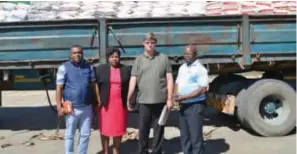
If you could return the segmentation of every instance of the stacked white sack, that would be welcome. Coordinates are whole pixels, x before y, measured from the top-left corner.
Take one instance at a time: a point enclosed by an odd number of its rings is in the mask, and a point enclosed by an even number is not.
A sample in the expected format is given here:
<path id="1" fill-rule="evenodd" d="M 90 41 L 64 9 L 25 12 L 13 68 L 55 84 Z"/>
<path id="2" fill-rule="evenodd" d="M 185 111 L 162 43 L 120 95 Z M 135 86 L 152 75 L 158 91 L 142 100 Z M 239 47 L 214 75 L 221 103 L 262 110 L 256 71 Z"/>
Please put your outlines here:
<path id="1" fill-rule="evenodd" d="M 226 1 L 224 2 L 220 1 L 218 2 L 208 2 L 206 5 L 206 13 L 204 13 L 208 16 L 228 15 L 232 15 L 241 14 L 241 6 L 239 2 Z"/>
<path id="2" fill-rule="evenodd" d="M 186 2 L 173 2 L 175 3 L 171 3 L 168 7 L 168 16 L 179 17 L 184 16 L 188 16 L 188 13 L 186 8 L 188 7 L 188 3 Z"/>
<path id="3" fill-rule="evenodd" d="M 136 17 L 134 18 L 143 17 L 150 17 L 151 15 L 151 11 L 153 8 L 153 3 L 156 3 L 154 2 L 149 2 L 143 1 L 139 1 L 133 9 L 133 11 L 130 17 L 133 17 L 131 18 Z"/>
<path id="4" fill-rule="evenodd" d="M 187 8 L 186 8 L 189 15 L 190 16 L 199 16 L 204 15 L 206 11 L 205 9 L 207 2 L 205 1 L 199 1 L 195 2 L 189 2 Z"/>
<path id="5" fill-rule="evenodd" d="M 261 15 L 270 15 L 274 14 L 277 15 L 296 14 L 296 2 L 292 1 L 251 1 L 233 2 L 229 2 L 225 1 L 227 2 L 208 2 L 206 6 L 206 15 L 233 15 L 240 14 Z"/>
<path id="6" fill-rule="evenodd" d="M 262 15 L 262 14 L 269 15 L 274 14 L 274 9 L 272 5 L 272 2 L 270 1 L 257 1 L 256 3 L 257 13 L 255 14 Z"/>
<path id="7" fill-rule="evenodd" d="M 2 2 L 0 5 L 0 22 L 9 21 L 37 20 L 72 19 L 99 18 L 99 17 L 118 18 L 148 17 L 161 17 L 184 16 L 192 16 L 207 15 L 205 16 L 222 15 L 249 14 L 253 15 L 276 14 L 278 15 L 283 14 L 296 14 L 296 1 L 243 1 L 239 2 L 229 1 L 201 1 L 197 2 L 189 1 L 139 1 L 131 1 L 125 2 L 115 1 L 117 2 L 107 1 L 32 1 L 30 5 L 19 3 L 20 4 Z"/>
<path id="8" fill-rule="evenodd" d="M 221 15 L 236 15 L 241 14 L 240 10 L 241 10 L 240 4 L 239 2 L 235 2 L 229 1 L 231 2 L 226 1 L 228 2 L 222 2 L 222 10 Z"/>
<path id="9" fill-rule="evenodd" d="M 82 5 L 82 2 L 78 1 L 61 1 L 57 15 L 58 17 L 58 19 L 76 19 L 78 16 L 80 12 L 80 9 Z"/>
<path id="10" fill-rule="evenodd" d="M 60 5 L 61 2 L 55 1 L 32 1 L 31 4 L 28 14 L 28 20 L 53 20 L 58 18 L 57 14 L 59 9 Z"/>
<path id="11" fill-rule="evenodd" d="M 111 1 L 110 2 L 106 1 L 99 1 L 97 5 L 97 9 L 95 13 L 95 17 L 102 17 L 111 18 L 115 17 L 117 13 L 117 9 L 119 2 L 115 2 Z"/>
<path id="12" fill-rule="evenodd" d="M 18 4 L 12 3 L 0 3 L 0 21 L 5 22 L 22 21 L 27 20 L 28 14 L 28 10 L 30 6 L 30 5 L 19 3 Z"/>
<path id="13" fill-rule="evenodd" d="M 116 17 L 119 18 L 128 18 L 132 16 L 133 10 L 137 5 L 137 3 L 133 1 L 129 1 L 125 2 L 123 1 L 119 3 L 118 7 L 118 11 Z"/>
<path id="14" fill-rule="evenodd" d="M 7 13 L 10 11 L 7 11 L 3 10 L 2 5 L 2 3 L 0 3 L 0 22 L 3 22 L 5 19 L 7 15 Z"/>
<path id="15" fill-rule="evenodd" d="M 289 3 L 288 1 L 289 10 L 289 14 L 296 14 L 296 9 L 297 5 L 296 7 L 296 1 L 290 1 Z"/>
<path id="16" fill-rule="evenodd" d="M 296 14 L 296 1 L 274 1 L 272 4 L 272 5 L 274 9 L 274 14 Z"/>
<path id="17" fill-rule="evenodd" d="M 97 3 L 99 2 L 95 1 L 83 1 L 80 5 L 80 10 L 77 16 L 76 17 L 76 18 L 81 19 L 95 18 L 95 16 L 97 8 Z"/>
<path id="18" fill-rule="evenodd" d="M 222 8 L 223 2 L 207 2 L 205 9 L 206 12 L 204 13 L 208 16 L 212 16 L 221 15 L 222 12 Z"/>
<path id="19" fill-rule="evenodd" d="M 241 14 L 256 14 L 258 10 L 257 7 L 257 6 L 255 1 L 241 1 L 243 2 L 239 2 L 241 8 L 240 11 Z"/>
<path id="20" fill-rule="evenodd" d="M 162 1 L 158 1 L 160 2 L 156 2 L 153 4 L 152 5 L 151 15 L 149 16 L 156 17 L 164 17 L 169 16 L 169 12 L 170 10 L 169 6 L 174 2 Z"/>

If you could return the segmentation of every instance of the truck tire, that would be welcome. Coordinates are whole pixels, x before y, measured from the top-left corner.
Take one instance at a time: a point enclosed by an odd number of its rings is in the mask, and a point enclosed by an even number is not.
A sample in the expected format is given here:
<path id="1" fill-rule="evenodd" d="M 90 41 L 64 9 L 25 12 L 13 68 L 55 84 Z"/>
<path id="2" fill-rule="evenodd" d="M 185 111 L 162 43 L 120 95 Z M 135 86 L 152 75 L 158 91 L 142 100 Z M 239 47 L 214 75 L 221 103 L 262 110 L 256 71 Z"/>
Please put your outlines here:
<path id="1" fill-rule="evenodd" d="M 243 103 L 247 103 L 243 101 L 247 100 L 245 99 L 246 93 L 246 89 L 242 89 L 237 95 L 235 99 L 236 107 L 236 116 L 239 122 L 243 125 L 247 127 L 245 123 L 244 122 L 245 118 L 244 120 L 244 114 L 245 116 L 244 111 L 245 111 L 243 107 L 242 106 Z"/>
<path id="2" fill-rule="evenodd" d="M 243 104 L 247 103 L 247 99 L 246 96 L 251 96 L 249 95 L 247 90 L 249 87 L 251 85 L 257 81 L 259 80 L 255 79 L 257 80 L 251 79 L 244 81 L 244 86 L 237 94 L 235 99 L 236 107 L 236 113 L 235 113 L 237 118 L 241 125 L 248 129 L 251 129 L 246 121 L 245 117 L 246 113 L 246 109 L 245 109 Z"/>
<path id="3" fill-rule="evenodd" d="M 244 99 L 247 99 L 240 103 L 240 110 L 244 110 L 240 116 L 244 117 L 243 118 L 243 123 L 246 123 L 246 126 L 251 128 L 255 132 L 260 135 L 265 136 L 283 136 L 291 132 L 295 128 L 296 122 L 296 94 L 294 90 L 286 83 L 282 81 L 273 79 L 263 79 L 256 82 L 249 87 L 245 93 Z"/>

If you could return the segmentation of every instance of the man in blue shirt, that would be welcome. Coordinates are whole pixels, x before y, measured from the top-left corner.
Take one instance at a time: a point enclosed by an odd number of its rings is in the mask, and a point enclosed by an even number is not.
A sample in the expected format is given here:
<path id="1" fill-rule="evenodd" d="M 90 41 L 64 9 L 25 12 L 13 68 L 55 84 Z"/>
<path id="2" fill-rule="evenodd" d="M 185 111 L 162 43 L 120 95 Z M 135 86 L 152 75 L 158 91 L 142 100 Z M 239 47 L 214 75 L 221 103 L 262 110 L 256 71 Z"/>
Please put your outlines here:
<path id="1" fill-rule="evenodd" d="M 208 87 L 208 72 L 206 68 L 201 64 L 197 58 L 198 54 L 195 46 L 190 45 L 185 48 L 184 55 L 185 63 L 179 68 L 175 86 L 175 100 L 181 103 L 180 112 L 180 121 L 181 141 L 182 147 L 184 154 L 202 154 L 204 151 L 203 144 L 203 113 L 205 109 L 205 101 L 206 97 L 205 93 Z"/>
<path id="2" fill-rule="evenodd" d="M 72 105 L 73 108 L 72 113 L 65 115 L 66 126 L 65 135 L 65 154 L 74 154 L 74 142 L 75 132 L 78 125 L 80 134 L 78 148 L 78 154 L 87 154 L 87 150 L 89 141 L 89 137 L 91 132 L 91 124 L 93 112 L 92 111 L 92 92 L 89 85 L 92 84 L 93 89 L 96 94 L 97 100 L 100 100 L 99 95 L 99 91 L 98 87 L 96 83 L 95 74 L 92 68 L 83 58 L 83 50 L 81 46 L 77 45 L 73 45 L 70 50 L 70 58 L 72 59 L 64 63 L 60 66 L 57 73 L 56 84 L 56 97 L 58 116 L 64 116 L 64 112 L 62 106 L 62 102 L 69 101 Z"/>

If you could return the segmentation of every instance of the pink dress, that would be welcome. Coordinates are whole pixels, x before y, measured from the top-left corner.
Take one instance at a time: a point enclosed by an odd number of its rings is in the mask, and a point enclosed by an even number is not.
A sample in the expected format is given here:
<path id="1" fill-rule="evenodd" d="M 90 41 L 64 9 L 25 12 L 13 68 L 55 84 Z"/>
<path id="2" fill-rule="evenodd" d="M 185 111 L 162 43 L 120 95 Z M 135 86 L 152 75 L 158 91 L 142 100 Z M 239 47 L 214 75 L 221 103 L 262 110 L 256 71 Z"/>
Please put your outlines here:
<path id="1" fill-rule="evenodd" d="M 121 84 L 120 69 L 118 68 L 112 68 L 111 66 L 110 73 L 110 83 L 109 100 L 107 103 L 98 110 L 98 116 L 99 131 L 100 129 L 102 135 L 112 137 L 116 137 L 124 135 L 126 131 L 127 123 L 127 110 L 123 107 L 121 93 Z"/>

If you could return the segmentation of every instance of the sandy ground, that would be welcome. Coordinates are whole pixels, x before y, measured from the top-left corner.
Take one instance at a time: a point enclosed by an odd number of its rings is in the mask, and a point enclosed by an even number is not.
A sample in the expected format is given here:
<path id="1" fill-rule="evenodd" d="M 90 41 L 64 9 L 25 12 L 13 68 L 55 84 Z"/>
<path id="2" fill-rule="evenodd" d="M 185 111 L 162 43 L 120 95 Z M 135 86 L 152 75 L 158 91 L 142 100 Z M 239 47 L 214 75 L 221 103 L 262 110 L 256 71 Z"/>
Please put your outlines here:
<path id="1" fill-rule="evenodd" d="M 35 134 L 43 133 L 46 135 L 54 134 L 56 127 L 56 117 L 48 106 L 45 93 L 44 91 L 16 91 L 12 92 L 3 92 L 3 106 L 0 110 L 0 136 L 5 137 L 0 139 L 0 145 L 7 143 L 12 143 L 16 145 L 4 148 L 0 148 L 0 153 L 3 154 L 41 154 L 62 154 L 64 150 L 64 140 L 59 140 L 41 141 L 37 139 L 33 139 L 32 141 L 35 145 L 30 146 L 20 144 L 25 141 L 26 141 Z M 266 154 L 295 154 L 296 138 L 295 134 L 284 137 L 272 138 L 267 138 L 259 137 L 241 128 L 235 119 L 235 118 L 219 114 L 214 114 L 214 113 L 205 120 L 204 132 L 213 131 L 205 142 L 206 148 L 206 154 L 249 154 L 253 153 Z M 165 136 L 164 151 L 169 154 L 182 153 L 179 139 L 178 116 L 178 112 L 172 112 L 165 131 Z M 95 154 L 101 151 L 100 139 L 95 117 L 94 122 L 94 131 L 92 132 L 88 154 Z M 123 154 L 133 154 L 137 149 L 137 140 L 124 140 L 121 149 Z M 137 128 L 137 113 L 131 113 L 129 116 L 129 130 Z M 59 132 L 62 136 L 64 129 L 64 124 Z M 52 90 L 50 93 L 52 99 L 54 99 L 54 93 Z"/>

